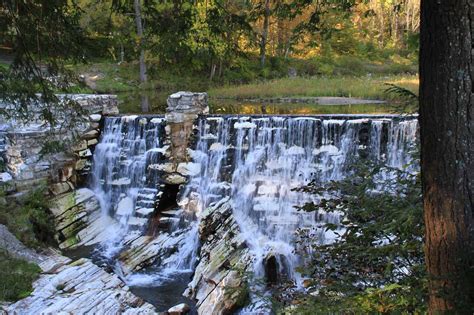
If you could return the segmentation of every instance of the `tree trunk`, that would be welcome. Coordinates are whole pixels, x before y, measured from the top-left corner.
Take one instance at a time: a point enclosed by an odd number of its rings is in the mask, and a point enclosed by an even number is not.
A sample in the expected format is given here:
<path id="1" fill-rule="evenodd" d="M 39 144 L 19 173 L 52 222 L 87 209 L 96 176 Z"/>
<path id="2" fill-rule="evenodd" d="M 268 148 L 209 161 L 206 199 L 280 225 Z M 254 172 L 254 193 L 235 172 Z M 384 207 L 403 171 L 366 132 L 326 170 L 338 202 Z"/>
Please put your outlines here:
<path id="1" fill-rule="evenodd" d="M 145 58 L 145 53 L 143 35 L 144 31 L 143 30 L 141 10 L 141 0 L 134 0 L 135 19 L 137 35 L 138 36 L 140 53 L 139 61 L 140 73 L 140 83 L 145 83 L 147 80 L 147 72 Z"/>
<path id="2" fill-rule="evenodd" d="M 424 216 L 426 228 L 425 252 L 427 269 L 429 276 L 429 310 L 430 314 L 447 313 L 470 313 L 473 309 L 474 291 L 473 245 L 474 235 L 473 211 L 474 207 L 474 98 L 473 89 L 474 79 L 473 50 L 474 4 L 472 0 L 422 0 L 420 51 L 420 105 L 421 161 L 424 202 Z"/>
<path id="3" fill-rule="evenodd" d="M 144 92 L 141 96 L 141 109 L 142 113 L 148 113 L 150 111 L 149 98 Z"/>
<path id="4" fill-rule="evenodd" d="M 262 69 L 265 65 L 266 59 L 266 48 L 268 36 L 269 27 L 270 11 L 270 0 L 265 0 L 264 20 L 262 34 L 260 46 L 260 57 L 261 65 Z"/>

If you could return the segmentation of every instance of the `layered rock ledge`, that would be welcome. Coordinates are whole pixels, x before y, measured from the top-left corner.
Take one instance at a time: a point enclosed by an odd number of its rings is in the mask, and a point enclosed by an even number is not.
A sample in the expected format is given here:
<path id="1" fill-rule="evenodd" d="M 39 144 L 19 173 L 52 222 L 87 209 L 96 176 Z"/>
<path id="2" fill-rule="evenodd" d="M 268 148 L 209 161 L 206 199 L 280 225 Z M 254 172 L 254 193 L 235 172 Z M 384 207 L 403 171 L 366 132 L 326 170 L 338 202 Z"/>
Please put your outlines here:
<path id="1" fill-rule="evenodd" d="M 13 314 L 53 314 L 64 313 L 83 314 L 87 313 L 96 314 L 156 314 L 155 309 L 152 305 L 133 295 L 123 281 L 114 274 L 108 273 L 87 259 L 81 259 L 73 262 L 69 259 L 61 256 L 54 256 L 39 264 L 43 271 L 42 277 L 33 284 L 34 290 L 30 296 L 6 307 L 5 312 Z"/>

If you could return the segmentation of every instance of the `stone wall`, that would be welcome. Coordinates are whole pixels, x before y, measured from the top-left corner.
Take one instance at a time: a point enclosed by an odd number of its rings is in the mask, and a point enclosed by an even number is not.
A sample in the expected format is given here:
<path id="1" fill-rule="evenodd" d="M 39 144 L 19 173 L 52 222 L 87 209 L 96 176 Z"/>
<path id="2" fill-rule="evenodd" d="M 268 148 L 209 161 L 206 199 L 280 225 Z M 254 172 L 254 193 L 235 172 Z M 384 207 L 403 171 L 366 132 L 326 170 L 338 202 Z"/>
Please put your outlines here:
<path id="1" fill-rule="evenodd" d="M 26 191 L 36 188 L 40 185 L 51 185 L 51 192 L 55 195 L 66 192 L 74 188 L 76 184 L 82 183 L 88 172 L 94 146 L 98 143 L 98 138 L 100 134 L 100 123 L 102 115 L 118 114 L 117 97 L 110 95 L 74 95 L 68 97 L 80 104 L 85 113 L 82 121 L 73 128 L 66 128 L 59 126 L 53 128 L 45 126 L 45 122 L 39 122 L 32 111 L 32 119 L 27 122 L 14 120 L 2 121 L 0 127 L 0 153 L 2 166 L 0 180 L 0 186 L 9 193 Z"/>
<path id="2" fill-rule="evenodd" d="M 89 174 L 93 152 L 95 147 L 99 141 L 102 116 L 118 114 L 117 97 L 112 95 L 70 95 L 61 97 L 75 100 L 80 105 L 83 111 L 81 121 L 72 128 L 49 128 L 40 123 L 32 110 L 32 119 L 27 122 L 11 120 L 2 122 L 0 126 L 0 155 L 1 159 L 0 188 L 7 193 L 7 198 L 16 198 L 29 191 L 43 187 L 48 187 L 51 202 L 51 210 L 55 216 L 57 233 L 56 237 L 61 249 L 66 249 L 79 242 L 78 236 L 82 230 L 100 216 L 100 206 L 98 201 L 91 190 L 77 188 L 85 185 Z M 60 144 L 54 152 L 47 149 L 53 144 Z"/>

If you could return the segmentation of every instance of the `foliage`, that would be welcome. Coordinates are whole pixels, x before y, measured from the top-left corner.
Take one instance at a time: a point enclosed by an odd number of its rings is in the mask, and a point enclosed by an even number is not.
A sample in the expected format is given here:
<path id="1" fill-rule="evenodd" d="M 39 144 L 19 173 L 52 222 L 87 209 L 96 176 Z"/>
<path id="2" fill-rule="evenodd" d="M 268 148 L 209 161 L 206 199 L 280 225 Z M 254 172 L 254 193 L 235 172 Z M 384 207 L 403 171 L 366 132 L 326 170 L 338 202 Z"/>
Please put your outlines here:
<path id="1" fill-rule="evenodd" d="M 47 1 L 43 0 L 33 1 L 20 1 L 2 0 L 0 14 L 0 32 L 1 44 L 11 48 L 13 61 L 7 68 L 0 66 L 0 98 L 12 104 L 15 108 L 16 114 L 21 118 L 26 119 L 30 118 L 31 104 L 35 104 L 35 112 L 41 120 L 45 121 L 52 126 L 56 124 L 63 110 L 70 107 L 72 102 L 61 102 L 56 94 L 58 91 L 67 92 L 69 87 L 74 83 L 74 75 L 64 68 L 64 60 L 71 58 L 78 60 L 83 57 L 81 42 L 83 37 L 78 23 L 80 9 L 72 2 L 65 0 Z M 72 109 L 78 110 L 77 103 Z"/>
<path id="2" fill-rule="evenodd" d="M 416 58 L 419 6 L 411 0 L 401 3 L 381 1 L 329 0 L 319 1 L 297 0 L 270 1 L 270 19 L 266 50 L 268 57 L 276 61 L 261 67 L 258 57 L 263 29 L 263 17 L 265 13 L 265 1 L 260 0 L 244 1 L 215 0 L 209 1 L 174 1 L 148 0 L 142 2 L 145 33 L 144 41 L 147 52 L 147 63 L 152 62 L 159 65 L 153 72 L 155 77 L 159 77 L 163 68 L 172 67 L 173 71 L 185 76 L 193 75 L 207 78 L 211 81 L 232 83 L 236 82 L 247 83 L 258 78 L 271 79 L 286 76 L 292 59 L 313 61 L 317 66 L 311 67 L 311 62 L 301 64 L 298 73 L 305 75 L 325 74 L 358 75 L 382 69 L 380 73 L 416 73 Z M 80 22 L 89 41 L 93 41 L 94 45 L 86 45 L 87 50 L 91 49 L 91 56 L 111 56 L 115 63 L 121 53 L 120 62 L 137 60 L 139 52 L 134 27 L 133 0 L 110 0 L 98 2 L 91 0 L 80 0 L 79 5 L 83 11 Z M 369 63 L 377 63 L 375 67 L 365 67 Z M 316 70 L 305 71 L 308 67 Z"/>
<path id="3" fill-rule="evenodd" d="M 382 181 L 380 177 L 381 171 L 387 172 L 387 169 L 365 164 L 358 164 L 354 167 L 352 176 L 340 182 L 332 182 L 323 187 L 311 184 L 301 189 L 322 196 L 332 196 L 322 198 L 320 202 L 307 204 L 299 210 L 339 214 L 341 224 L 326 223 L 326 229 L 340 236 L 334 243 L 321 245 L 321 242 L 300 230 L 300 246 L 310 246 L 307 266 L 300 271 L 313 279 L 312 287 L 319 294 L 302 296 L 303 304 L 297 309 L 297 313 L 321 312 L 368 313 L 424 313 L 426 300 L 426 277 L 423 252 L 423 221 L 421 187 L 418 175 L 398 170 L 390 170 Z"/>
<path id="4" fill-rule="evenodd" d="M 389 83 L 385 83 L 388 87 L 386 88 L 385 93 L 394 95 L 402 100 L 402 101 L 399 105 L 398 111 L 402 113 L 413 113 L 414 111 L 409 109 L 411 108 L 418 107 L 419 96 L 412 91 L 408 89 L 395 84 Z"/>
<path id="5" fill-rule="evenodd" d="M 0 204 L 0 224 L 6 225 L 11 232 L 24 244 L 29 247 L 34 248 L 56 245 L 54 237 L 55 234 L 54 225 L 55 227 L 54 218 L 48 207 L 48 203 L 45 196 L 45 190 L 40 188 L 19 199 L 18 203 L 14 202 Z"/>
<path id="6" fill-rule="evenodd" d="M 27 297 L 33 291 L 32 282 L 37 279 L 41 270 L 37 265 L 23 260 L 14 258 L 2 250 L 0 250 L 0 279 L 3 279 L 0 283 L 0 301 L 15 301 Z"/>

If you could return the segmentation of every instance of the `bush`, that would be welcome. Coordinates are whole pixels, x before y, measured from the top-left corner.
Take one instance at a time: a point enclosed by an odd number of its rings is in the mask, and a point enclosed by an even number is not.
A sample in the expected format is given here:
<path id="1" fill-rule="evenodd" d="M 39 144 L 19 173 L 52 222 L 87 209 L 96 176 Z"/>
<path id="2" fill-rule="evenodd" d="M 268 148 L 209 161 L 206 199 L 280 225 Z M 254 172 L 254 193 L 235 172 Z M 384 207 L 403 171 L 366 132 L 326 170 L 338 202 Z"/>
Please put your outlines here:
<path id="1" fill-rule="evenodd" d="M 14 258 L 4 251 L 0 250 L 0 301 L 8 301 L 13 302 L 26 297 L 29 296 L 33 289 L 32 286 L 33 281 L 37 279 L 41 270 L 37 265 L 23 260 Z"/>
<path id="2" fill-rule="evenodd" d="M 30 193 L 16 203 L 0 204 L 0 224 L 6 225 L 11 232 L 25 245 L 32 248 L 38 248 L 48 246 L 55 246 L 56 242 L 54 237 L 55 233 L 55 228 L 54 217 L 50 211 L 43 188 Z"/>
<path id="3" fill-rule="evenodd" d="M 381 187 L 375 182 L 381 168 L 363 164 L 354 166 L 353 175 L 343 181 L 330 183 L 325 187 L 310 185 L 301 189 L 322 196 L 333 196 L 322 200 L 317 204 L 309 203 L 299 210 L 306 211 L 340 212 L 341 221 L 340 225 L 328 223 L 325 228 L 341 236 L 338 240 L 330 244 L 323 245 L 312 237 L 303 233 L 299 234 L 301 247 L 308 246 L 312 248 L 307 257 L 308 263 L 301 271 L 307 276 L 313 279 L 312 287 L 318 295 L 304 295 L 300 298 L 303 302 L 297 309 L 297 314 L 324 313 L 372 313 L 421 314 L 426 311 L 427 289 L 427 278 L 424 265 L 423 244 L 423 222 L 421 186 L 419 180 L 420 176 L 392 169 L 393 178 L 384 180 Z"/>

